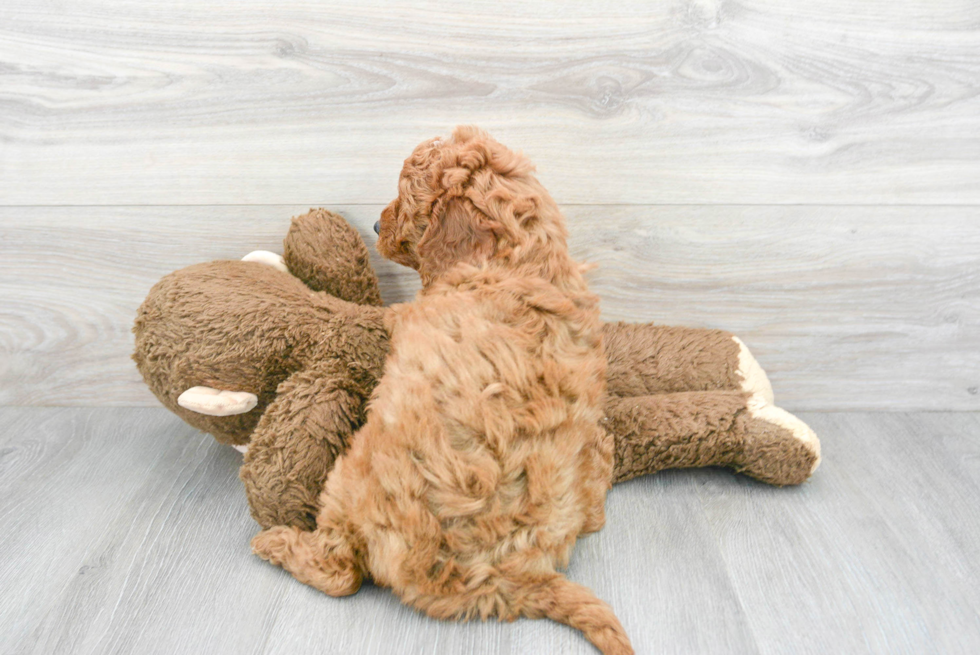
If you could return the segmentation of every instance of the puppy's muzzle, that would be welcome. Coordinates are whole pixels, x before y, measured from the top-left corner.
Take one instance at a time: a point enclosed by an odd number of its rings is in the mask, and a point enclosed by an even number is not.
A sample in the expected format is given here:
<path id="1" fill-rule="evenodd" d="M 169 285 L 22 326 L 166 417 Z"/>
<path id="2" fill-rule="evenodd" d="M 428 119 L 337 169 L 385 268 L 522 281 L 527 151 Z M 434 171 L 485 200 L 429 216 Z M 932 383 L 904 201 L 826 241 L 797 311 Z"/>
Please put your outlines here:
<path id="1" fill-rule="evenodd" d="M 380 233 L 380 221 L 376 221 L 376 222 L 373 227 L 375 233 L 379 235 Z"/>

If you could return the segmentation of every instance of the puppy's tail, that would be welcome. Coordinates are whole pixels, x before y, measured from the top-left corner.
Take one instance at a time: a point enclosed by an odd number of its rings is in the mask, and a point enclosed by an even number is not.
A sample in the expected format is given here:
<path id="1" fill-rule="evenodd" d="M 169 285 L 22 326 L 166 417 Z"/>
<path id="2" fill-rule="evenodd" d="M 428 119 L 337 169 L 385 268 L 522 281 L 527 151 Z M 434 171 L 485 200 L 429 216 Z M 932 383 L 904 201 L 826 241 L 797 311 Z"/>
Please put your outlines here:
<path id="1" fill-rule="evenodd" d="M 633 655 L 634 651 L 622 626 L 610 606 L 596 597 L 590 589 L 567 580 L 564 576 L 554 573 L 530 582 L 523 580 L 512 580 L 518 587 L 515 595 L 522 597 L 521 614 L 533 618 L 548 618 L 577 629 L 605 655 Z"/>

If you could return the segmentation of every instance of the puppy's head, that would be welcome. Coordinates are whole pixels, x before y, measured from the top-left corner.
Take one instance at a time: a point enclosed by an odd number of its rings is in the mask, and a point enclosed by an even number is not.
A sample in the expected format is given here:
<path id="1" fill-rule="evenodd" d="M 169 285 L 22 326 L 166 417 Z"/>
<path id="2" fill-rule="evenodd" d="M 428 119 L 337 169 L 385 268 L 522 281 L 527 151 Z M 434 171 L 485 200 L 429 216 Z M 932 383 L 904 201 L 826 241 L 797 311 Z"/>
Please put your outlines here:
<path id="1" fill-rule="evenodd" d="M 444 271 L 461 262 L 479 265 L 499 255 L 502 249 L 514 245 L 518 237 L 513 213 L 514 185 L 528 177 L 533 168 L 524 157 L 507 149 L 479 129 L 467 126 L 457 128 L 449 139 L 431 139 L 420 144 L 405 162 L 400 176 L 398 197 L 383 210 L 379 224 L 378 251 L 387 258 L 418 270 L 425 285 Z"/>

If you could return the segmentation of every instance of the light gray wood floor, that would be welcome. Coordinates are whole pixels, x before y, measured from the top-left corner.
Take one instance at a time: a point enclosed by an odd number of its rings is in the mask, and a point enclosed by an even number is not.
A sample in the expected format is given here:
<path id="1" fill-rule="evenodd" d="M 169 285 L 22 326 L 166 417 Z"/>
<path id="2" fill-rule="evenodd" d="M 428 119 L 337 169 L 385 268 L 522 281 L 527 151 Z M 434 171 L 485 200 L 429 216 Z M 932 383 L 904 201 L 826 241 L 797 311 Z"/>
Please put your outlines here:
<path id="1" fill-rule="evenodd" d="M 798 488 L 775 489 L 722 470 L 673 471 L 619 485 L 609 494 L 607 528 L 580 541 L 568 573 L 612 604 L 641 653 L 980 653 L 980 415 L 973 413 L 803 413 L 822 438 L 826 458 L 812 481 Z M 189 428 L 166 410 L 155 408 L 2 408 L 0 420 L 0 653 L 217 653 L 458 654 L 594 653 L 577 632 L 547 621 L 456 624 L 428 619 L 402 606 L 387 590 L 367 585 L 354 597 L 331 600 L 249 554 L 247 543 L 255 531 L 237 475 L 240 454 Z"/>

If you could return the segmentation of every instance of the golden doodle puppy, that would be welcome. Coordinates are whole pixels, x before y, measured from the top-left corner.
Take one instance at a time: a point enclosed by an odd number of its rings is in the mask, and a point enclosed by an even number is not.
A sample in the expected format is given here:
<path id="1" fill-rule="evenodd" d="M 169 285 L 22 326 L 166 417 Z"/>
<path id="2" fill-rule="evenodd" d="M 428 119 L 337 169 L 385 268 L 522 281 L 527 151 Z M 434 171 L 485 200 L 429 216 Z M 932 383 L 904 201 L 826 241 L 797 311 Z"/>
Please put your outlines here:
<path id="1" fill-rule="evenodd" d="M 475 128 L 461 127 L 447 140 L 430 140 L 417 147 L 401 171 L 398 197 L 382 212 L 377 248 L 385 257 L 418 270 L 424 285 L 414 302 L 393 307 L 385 321 L 391 335 L 391 351 L 364 424 L 326 479 L 315 532 L 280 525 L 256 535 L 251 545 L 258 555 L 291 572 L 296 578 L 333 596 L 355 593 L 365 575 L 393 589 L 404 602 L 438 618 L 545 617 L 576 627 L 606 655 L 633 653 L 628 638 L 609 606 L 557 571 L 566 566 L 578 535 L 601 529 L 613 462 L 612 439 L 600 428 L 606 363 L 602 347 L 598 300 L 588 289 L 579 266 L 568 254 L 564 221 L 554 201 L 532 174 L 532 164 Z"/>

